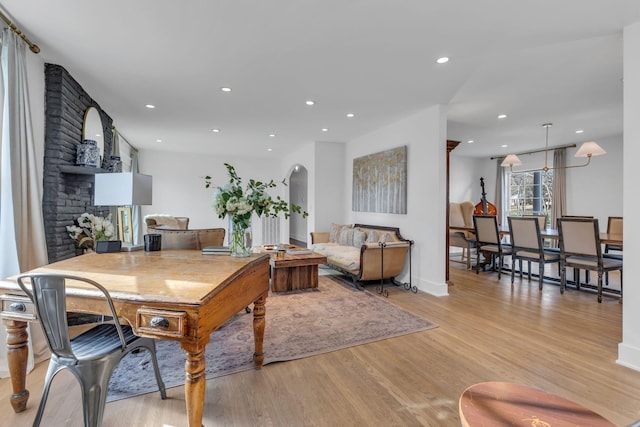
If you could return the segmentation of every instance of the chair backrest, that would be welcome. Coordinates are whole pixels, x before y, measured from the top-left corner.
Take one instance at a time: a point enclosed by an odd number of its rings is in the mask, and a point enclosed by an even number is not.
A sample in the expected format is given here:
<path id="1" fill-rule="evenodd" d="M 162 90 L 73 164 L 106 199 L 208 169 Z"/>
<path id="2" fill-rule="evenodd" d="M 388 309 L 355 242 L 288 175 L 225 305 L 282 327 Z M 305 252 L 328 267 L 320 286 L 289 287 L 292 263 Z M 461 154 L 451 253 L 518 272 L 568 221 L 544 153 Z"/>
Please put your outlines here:
<path id="1" fill-rule="evenodd" d="M 572 255 L 596 257 L 600 258 L 602 253 L 600 243 L 598 220 L 585 218 L 570 218 L 564 217 L 558 219 L 558 225 L 559 241 L 561 252 Z"/>
<path id="2" fill-rule="evenodd" d="M 544 215 L 523 215 L 523 217 L 528 218 L 535 218 L 538 220 L 539 224 L 539 228 L 540 230 L 544 230 L 546 227 L 546 216 Z"/>
<path id="3" fill-rule="evenodd" d="M 126 346 L 126 341 L 121 326 L 118 321 L 113 303 L 107 290 L 96 282 L 85 278 L 75 276 L 54 274 L 29 274 L 18 277 L 17 283 L 33 302 L 40 322 L 51 351 L 61 359 L 66 359 L 72 362 L 78 360 L 72 349 L 67 322 L 66 297 L 66 286 L 68 280 L 86 283 L 95 287 L 101 292 L 110 308 L 114 323 L 117 329 L 124 350 Z M 27 278 L 31 285 L 31 290 L 27 285 Z"/>
<path id="4" fill-rule="evenodd" d="M 612 216 L 608 217 L 607 233 L 614 234 L 623 234 L 623 217 L 610 217 Z"/>
<path id="5" fill-rule="evenodd" d="M 500 238 L 497 221 L 497 216 L 493 215 L 474 215 L 473 219 L 477 242 L 480 244 L 493 244 L 500 245 Z"/>
<path id="6" fill-rule="evenodd" d="M 539 218 L 534 216 L 514 217 L 509 216 L 508 220 L 512 246 L 519 249 L 529 249 L 538 252 L 543 249 L 542 239 L 540 233 L 540 222 Z"/>

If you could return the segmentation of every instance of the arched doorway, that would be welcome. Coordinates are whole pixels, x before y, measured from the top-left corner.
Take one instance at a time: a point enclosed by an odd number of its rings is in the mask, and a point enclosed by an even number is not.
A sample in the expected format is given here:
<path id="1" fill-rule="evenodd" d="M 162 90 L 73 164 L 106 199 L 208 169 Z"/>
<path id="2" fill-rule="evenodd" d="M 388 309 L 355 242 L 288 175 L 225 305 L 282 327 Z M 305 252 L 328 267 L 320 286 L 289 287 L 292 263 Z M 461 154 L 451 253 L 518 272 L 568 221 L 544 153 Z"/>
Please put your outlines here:
<path id="1" fill-rule="evenodd" d="M 308 211 L 308 198 L 307 194 L 308 190 L 308 171 L 304 166 L 297 164 L 292 169 L 289 179 L 289 202 L 297 205 L 301 207 L 303 211 Z M 306 248 L 308 240 L 307 225 L 307 219 L 300 214 L 292 213 L 289 222 L 289 242 Z"/>

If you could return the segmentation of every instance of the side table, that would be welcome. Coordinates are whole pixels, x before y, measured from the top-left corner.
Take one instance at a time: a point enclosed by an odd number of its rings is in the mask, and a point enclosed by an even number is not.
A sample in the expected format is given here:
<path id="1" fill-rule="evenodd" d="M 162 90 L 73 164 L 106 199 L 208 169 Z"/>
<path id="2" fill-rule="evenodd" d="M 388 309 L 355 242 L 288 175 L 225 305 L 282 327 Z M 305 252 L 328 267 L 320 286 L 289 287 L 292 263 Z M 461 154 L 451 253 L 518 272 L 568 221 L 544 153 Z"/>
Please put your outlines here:
<path id="1" fill-rule="evenodd" d="M 572 427 L 578 426 L 601 427 L 615 427 L 615 425 L 596 413 L 572 401 L 539 389 L 520 384 L 504 382 L 486 382 L 472 385 L 464 391 L 459 400 L 459 410 L 462 427 L 487 426 L 517 426 Z"/>
<path id="2" fill-rule="evenodd" d="M 271 268 L 271 290 L 274 292 L 280 292 L 318 287 L 318 265 L 328 262 L 326 256 L 312 252 L 309 254 L 290 254 L 286 253 L 280 257 L 272 253 L 270 262 Z"/>

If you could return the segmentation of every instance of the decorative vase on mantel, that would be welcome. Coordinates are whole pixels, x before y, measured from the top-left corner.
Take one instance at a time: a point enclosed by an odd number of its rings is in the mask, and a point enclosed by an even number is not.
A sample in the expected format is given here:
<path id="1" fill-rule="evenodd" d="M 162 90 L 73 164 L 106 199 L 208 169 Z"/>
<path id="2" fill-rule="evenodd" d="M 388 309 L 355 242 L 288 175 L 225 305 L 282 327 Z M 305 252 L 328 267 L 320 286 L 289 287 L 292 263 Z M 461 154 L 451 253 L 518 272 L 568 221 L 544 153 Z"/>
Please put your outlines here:
<path id="1" fill-rule="evenodd" d="M 79 144 L 77 148 L 76 159 L 76 165 L 88 167 L 99 168 L 100 166 L 100 151 L 95 140 L 85 139 Z"/>
<path id="2" fill-rule="evenodd" d="M 229 239 L 230 253 L 232 257 L 247 257 L 251 254 L 252 248 L 252 231 L 249 219 L 249 225 L 242 217 L 229 216 Z"/>

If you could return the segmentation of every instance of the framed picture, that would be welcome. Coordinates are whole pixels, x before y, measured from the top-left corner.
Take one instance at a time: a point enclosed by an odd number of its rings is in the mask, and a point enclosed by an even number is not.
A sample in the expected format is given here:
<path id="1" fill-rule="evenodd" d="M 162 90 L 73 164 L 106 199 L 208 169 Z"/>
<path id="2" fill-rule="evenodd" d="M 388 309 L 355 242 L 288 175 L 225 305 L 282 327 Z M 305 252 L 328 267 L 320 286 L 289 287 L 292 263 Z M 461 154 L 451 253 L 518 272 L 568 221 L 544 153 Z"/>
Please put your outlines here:
<path id="1" fill-rule="evenodd" d="M 380 213 L 407 214 L 407 145 L 353 159 L 352 210 L 358 212 L 375 212 Z"/>
<path id="2" fill-rule="evenodd" d="M 132 212 L 130 207 L 119 207 L 118 210 L 118 239 L 125 243 L 133 244 Z"/>

